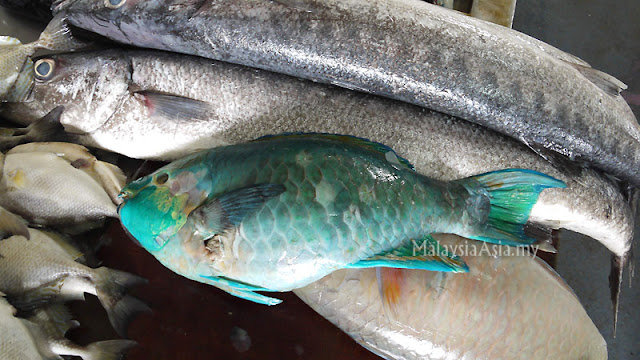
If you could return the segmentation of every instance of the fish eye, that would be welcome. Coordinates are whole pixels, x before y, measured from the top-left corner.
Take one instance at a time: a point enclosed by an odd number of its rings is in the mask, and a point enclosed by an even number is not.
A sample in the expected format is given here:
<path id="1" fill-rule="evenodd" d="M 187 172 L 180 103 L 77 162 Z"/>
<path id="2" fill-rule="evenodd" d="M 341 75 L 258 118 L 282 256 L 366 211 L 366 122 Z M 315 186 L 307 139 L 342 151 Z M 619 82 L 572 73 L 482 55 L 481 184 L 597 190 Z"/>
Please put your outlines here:
<path id="1" fill-rule="evenodd" d="M 168 180 L 169 177 L 167 173 L 161 173 L 157 175 L 156 179 L 156 183 L 160 185 L 161 185 L 165 184 Z"/>
<path id="2" fill-rule="evenodd" d="M 34 71 L 36 80 L 43 81 L 47 81 L 52 77 L 55 67 L 55 61 L 51 59 L 40 59 L 35 63 L 34 67 Z"/>
<path id="3" fill-rule="evenodd" d="M 105 0 L 104 3 L 106 7 L 112 9 L 116 9 L 120 7 L 126 3 L 126 0 Z"/>

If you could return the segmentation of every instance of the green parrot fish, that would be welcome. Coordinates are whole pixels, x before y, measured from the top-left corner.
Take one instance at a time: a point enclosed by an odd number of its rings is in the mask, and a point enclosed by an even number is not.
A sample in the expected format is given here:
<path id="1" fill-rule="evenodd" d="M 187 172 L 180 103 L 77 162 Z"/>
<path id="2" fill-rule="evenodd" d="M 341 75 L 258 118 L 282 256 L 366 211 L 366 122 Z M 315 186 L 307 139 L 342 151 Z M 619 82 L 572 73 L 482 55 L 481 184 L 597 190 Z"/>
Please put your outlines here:
<path id="1" fill-rule="evenodd" d="M 215 148 L 194 154 L 171 163 L 151 174 L 129 183 L 120 194 L 119 215 L 123 226 L 137 242 L 171 270 L 190 279 L 210 284 L 241 298 L 268 305 L 278 304 L 280 300 L 256 293 L 256 291 L 287 291 L 305 286 L 340 268 L 391 267 L 460 272 L 468 271 L 466 264 L 458 257 L 449 255 L 429 234 L 449 233 L 498 244 L 521 246 L 533 244 L 541 233 L 525 231 L 528 216 L 541 191 L 547 188 L 566 186 L 563 182 L 535 171 L 515 169 L 497 171 L 449 182 L 433 180 L 415 172 L 410 164 L 384 145 L 348 136 L 324 134 L 288 134 L 266 137 L 247 143 Z"/>

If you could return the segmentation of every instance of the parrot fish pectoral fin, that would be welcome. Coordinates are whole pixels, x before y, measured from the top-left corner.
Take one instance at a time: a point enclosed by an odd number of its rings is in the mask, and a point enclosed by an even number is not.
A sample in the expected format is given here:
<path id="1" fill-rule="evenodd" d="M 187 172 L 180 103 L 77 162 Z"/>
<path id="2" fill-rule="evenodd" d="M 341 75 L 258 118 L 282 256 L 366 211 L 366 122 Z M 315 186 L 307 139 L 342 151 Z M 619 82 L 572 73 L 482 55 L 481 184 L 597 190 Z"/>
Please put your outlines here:
<path id="1" fill-rule="evenodd" d="M 190 216 L 193 220 L 197 229 L 203 233 L 207 233 L 212 235 L 222 233 L 231 227 L 239 224 L 246 215 L 256 210 L 268 200 L 281 194 L 285 191 L 285 187 L 280 184 L 258 184 L 224 193 L 212 199 L 192 212 Z"/>
<path id="2" fill-rule="evenodd" d="M 469 206 L 474 209 L 468 214 L 479 222 L 475 226 L 456 234 L 468 238 L 502 245 L 521 246 L 529 246 L 544 240 L 537 237 L 534 233 L 527 230 L 528 220 L 531 210 L 537 201 L 541 192 L 548 188 L 562 188 L 567 187 L 565 183 L 550 176 L 532 170 L 516 169 L 507 169 L 487 173 L 458 180 L 469 192 L 471 196 L 468 201 L 479 204 Z M 551 232 L 539 232 L 537 234 L 551 234 Z M 489 203 L 485 203 L 488 197 Z"/>
<path id="3" fill-rule="evenodd" d="M 468 272 L 469 269 L 465 262 L 459 257 L 451 254 L 443 247 L 430 235 L 429 235 L 418 241 L 413 240 L 401 247 L 371 257 L 346 266 L 346 268 L 364 268 L 379 267 L 400 268 L 450 272 Z"/>
<path id="4" fill-rule="evenodd" d="M 201 275 L 202 279 L 206 279 L 206 282 L 234 296 L 257 303 L 267 305 L 276 305 L 282 302 L 282 300 L 270 297 L 256 293 L 255 291 L 271 291 L 271 290 L 243 283 L 222 277 L 209 276 Z"/>

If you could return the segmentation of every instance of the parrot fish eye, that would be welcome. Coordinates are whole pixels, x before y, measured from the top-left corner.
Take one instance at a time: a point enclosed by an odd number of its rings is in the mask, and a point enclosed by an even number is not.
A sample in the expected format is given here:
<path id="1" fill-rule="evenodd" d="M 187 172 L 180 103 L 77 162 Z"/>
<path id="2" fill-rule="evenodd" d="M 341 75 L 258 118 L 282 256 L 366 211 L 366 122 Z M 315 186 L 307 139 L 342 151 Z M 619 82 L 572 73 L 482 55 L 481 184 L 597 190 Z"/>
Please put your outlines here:
<path id="1" fill-rule="evenodd" d="M 34 71 L 36 80 L 42 81 L 46 81 L 50 79 L 53 75 L 55 67 L 55 61 L 51 59 L 40 59 L 35 63 L 34 67 Z"/>
<path id="2" fill-rule="evenodd" d="M 165 184 L 168 180 L 169 177 L 167 173 L 161 173 L 156 176 L 156 183 L 160 185 L 161 185 Z"/>
<path id="3" fill-rule="evenodd" d="M 116 9 L 120 7 L 126 3 L 126 0 L 105 0 L 104 3 L 106 7 L 112 9 Z"/>

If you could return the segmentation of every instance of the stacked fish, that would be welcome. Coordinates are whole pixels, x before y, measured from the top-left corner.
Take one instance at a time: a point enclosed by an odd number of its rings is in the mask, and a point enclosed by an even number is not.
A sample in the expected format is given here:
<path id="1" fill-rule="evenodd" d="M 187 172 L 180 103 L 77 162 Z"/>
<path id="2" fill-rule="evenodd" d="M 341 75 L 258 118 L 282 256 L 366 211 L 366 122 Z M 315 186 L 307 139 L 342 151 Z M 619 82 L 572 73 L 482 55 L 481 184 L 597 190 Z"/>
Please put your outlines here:
<path id="1" fill-rule="evenodd" d="M 107 217 L 116 217 L 116 206 L 108 193 L 114 198 L 124 184 L 123 173 L 113 165 L 97 160 L 83 146 L 65 143 L 30 143 L 14 147 L 2 155 L 2 175 L 0 187 L 0 202 L 3 207 L 2 232 L 6 238 L 0 242 L 0 288 L 3 294 L 0 300 L 3 334 L 0 344 L 0 354 L 3 359 L 59 359 L 61 355 L 79 356 L 85 359 L 107 360 L 119 358 L 136 343 L 128 340 L 115 340 L 98 342 L 83 347 L 64 338 L 67 331 L 79 325 L 62 303 L 71 300 L 83 300 L 85 292 L 96 295 L 105 308 L 114 327 L 121 335 L 126 334 L 127 323 L 139 312 L 146 311 L 148 307 L 126 293 L 128 289 L 145 281 L 140 277 L 103 267 L 94 269 L 84 265 L 89 258 L 78 251 L 69 237 L 43 228 L 56 228 L 68 233 L 79 233 L 102 225 Z"/>
<path id="2" fill-rule="evenodd" d="M 126 231 L 166 267 L 190 279 L 216 286 L 235 296 L 270 305 L 281 302 L 258 291 L 292 291 L 373 353 L 392 359 L 449 358 L 606 359 L 606 344 L 575 296 L 554 271 L 525 253 L 513 258 L 508 250 L 531 246 L 548 251 L 552 231 L 563 228 L 593 237 L 613 252 L 611 283 L 615 312 L 624 268 L 631 250 L 634 220 L 629 198 L 640 181 L 640 126 L 620 94 L 626 85 L 573 56 L 517 32 L 418 1 L 306 0 L 249 1 L 104 1 L 66 0 L 54 2 L 54 12 L 72 24 L 122 43 L 156 50 L 112 49 L 41 57 L 34 63 L 32 101 L 3 103 L 2 117 L 27 126 L 1 141 L 8 145 L 42 139 L 61 139 L 139 159 L 176 161 L 125 186 L 111 185 L 111 203 L 122 201 L 117 212 Z M 454 249 L 493 242 L 495 251 L 474 256 Z M 6 162 L 2 183 L 21 182 L 21 175 Z M 14 213 L 26 201 L 16 197 L 0 204 Z M 476 240 L 440 239 L 433 233 L 452 233 Z M 39 220 L 58 213 L 49 209 L 27 220 Z M 128 287 L 133 281 L 115 282 Z"/>

